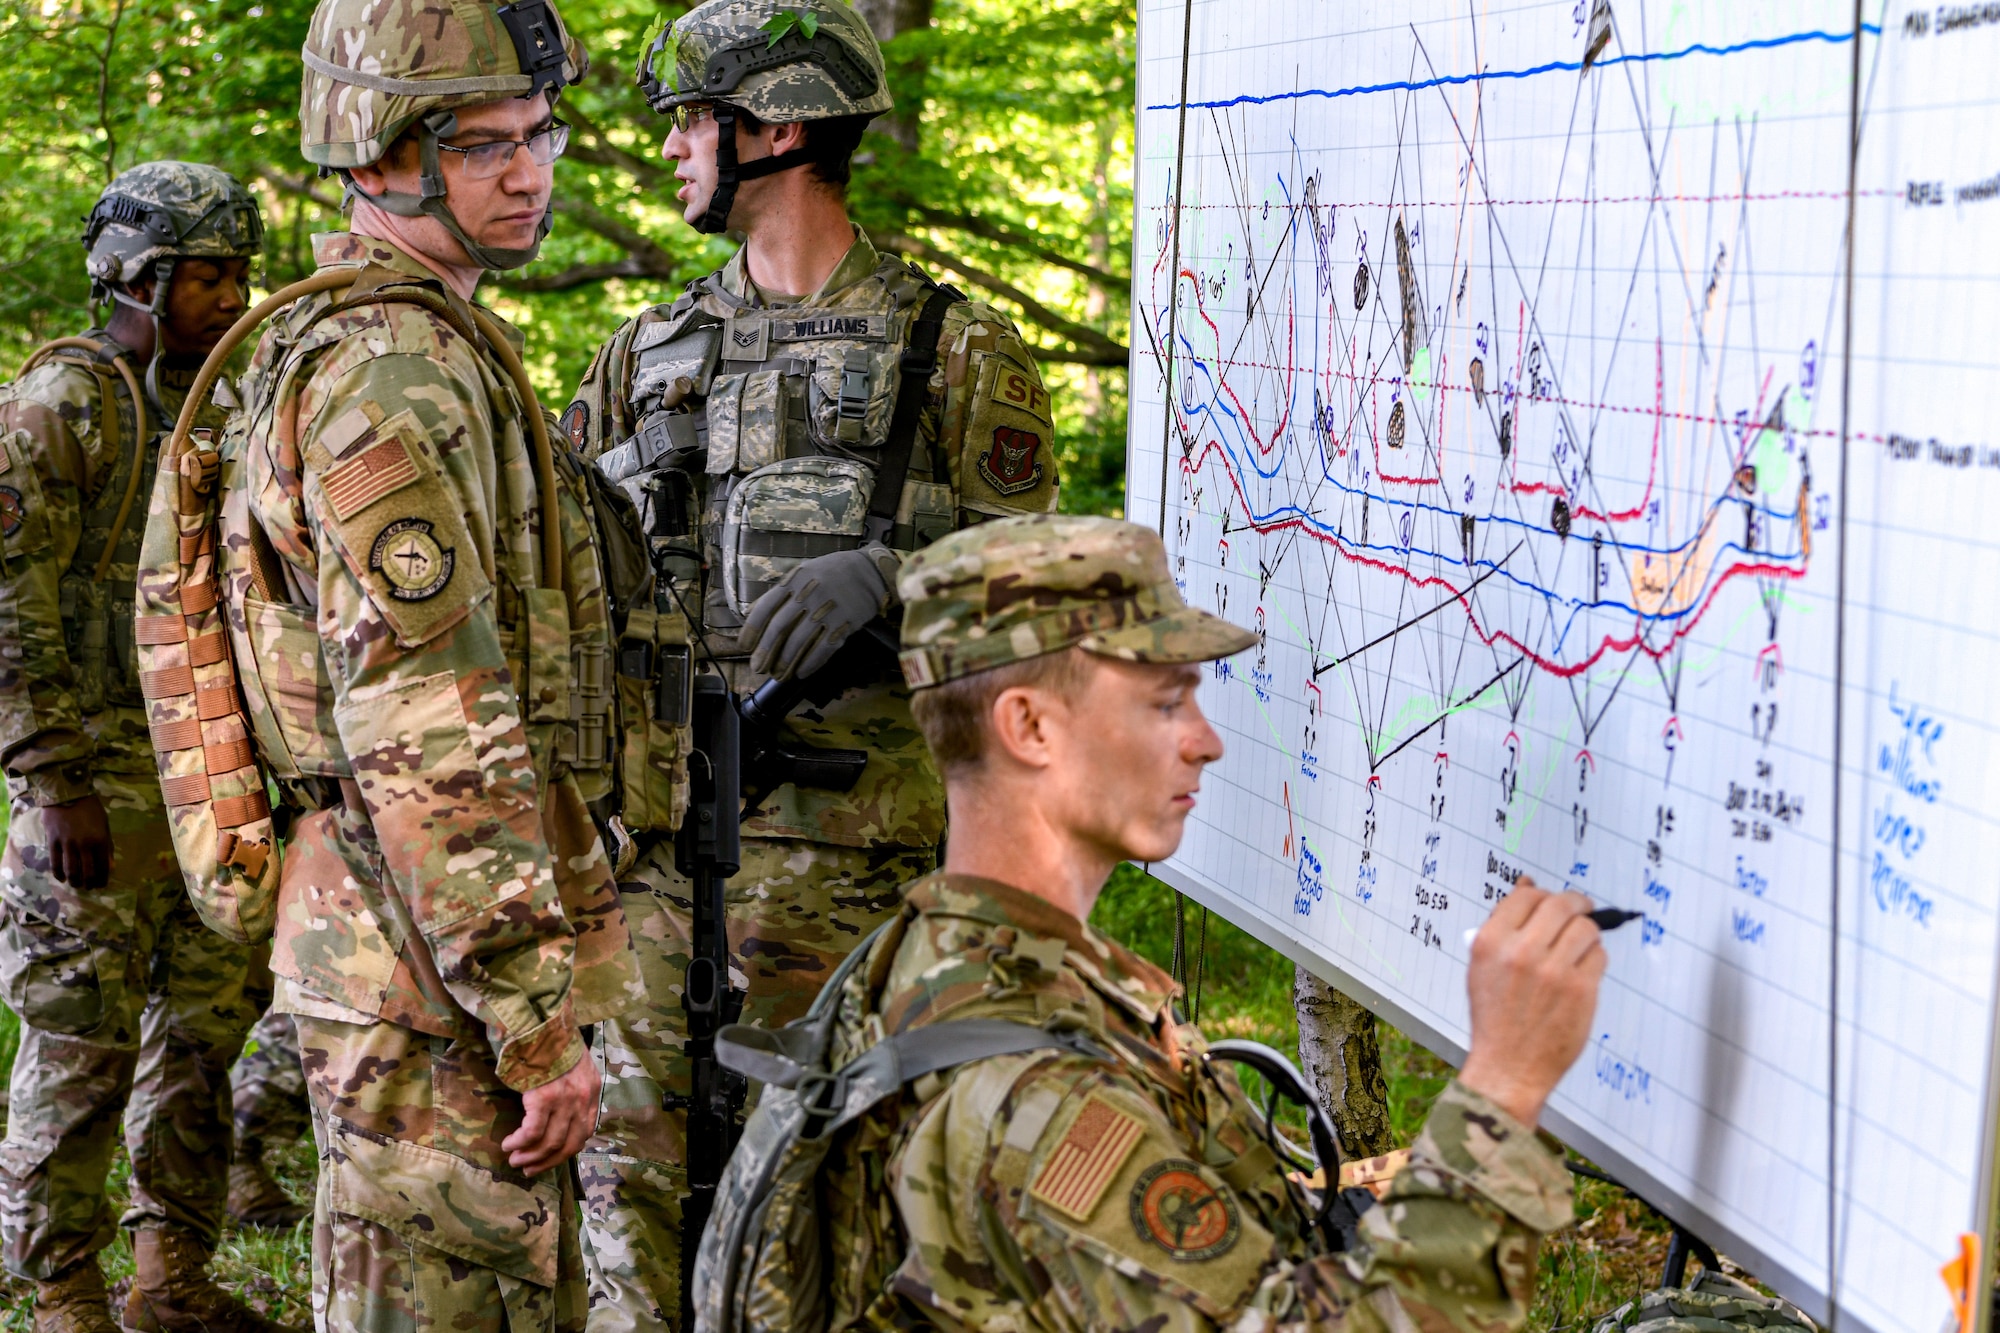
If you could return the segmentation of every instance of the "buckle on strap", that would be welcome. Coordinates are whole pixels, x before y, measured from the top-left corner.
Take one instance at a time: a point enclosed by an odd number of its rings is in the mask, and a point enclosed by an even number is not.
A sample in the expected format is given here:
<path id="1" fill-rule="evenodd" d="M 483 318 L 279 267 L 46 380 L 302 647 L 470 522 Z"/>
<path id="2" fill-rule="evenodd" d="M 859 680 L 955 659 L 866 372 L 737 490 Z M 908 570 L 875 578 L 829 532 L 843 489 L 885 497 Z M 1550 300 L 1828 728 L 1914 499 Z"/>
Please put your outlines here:
<path id="1" fill-rule="evenodd" d="M 831 1072 L 811 1071 L 801 1076 L 794 1090 L 802 1113 L 808 1121 L 829 1120 L 838 1117 L 845 1107 L 850 1083 L 847 1069 Z"/>

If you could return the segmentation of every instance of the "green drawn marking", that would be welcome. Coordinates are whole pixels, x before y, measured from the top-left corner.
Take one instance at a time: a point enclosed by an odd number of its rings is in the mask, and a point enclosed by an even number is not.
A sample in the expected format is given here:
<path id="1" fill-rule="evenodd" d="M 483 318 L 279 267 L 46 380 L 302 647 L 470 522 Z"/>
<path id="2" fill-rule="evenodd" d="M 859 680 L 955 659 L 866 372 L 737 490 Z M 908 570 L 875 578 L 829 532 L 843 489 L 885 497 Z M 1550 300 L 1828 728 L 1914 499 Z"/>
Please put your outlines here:
<path id="1" fill-rule="evenodd" d="M 1408 378 L 1409 385 L 1420 405 L 1427 399 L 1431 384 L 1432 353 L 1428 346 L 1417 348 L 1412 359 L 1412 365 Z"/>

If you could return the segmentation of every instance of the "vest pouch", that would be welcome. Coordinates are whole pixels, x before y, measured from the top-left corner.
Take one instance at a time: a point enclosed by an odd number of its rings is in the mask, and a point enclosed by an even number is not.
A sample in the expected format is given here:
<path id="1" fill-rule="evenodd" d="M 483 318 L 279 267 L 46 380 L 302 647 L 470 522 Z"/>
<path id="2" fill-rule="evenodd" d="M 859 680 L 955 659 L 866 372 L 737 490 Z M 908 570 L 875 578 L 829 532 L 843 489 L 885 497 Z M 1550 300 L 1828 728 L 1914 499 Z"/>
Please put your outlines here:
<path id="1" fill-rule="evenodd" d="M 892 548 L 903 551 L 919 550 L 956 530 L 956 501 L 949 485 L 908 479 L 904 486 L 889 544 Z"/>
<path id="2" fill-rule="evenodd" d="M 282 781 L 312 776 L 346 778 L 352 773 L 334 722 L 335 698 L 322 653 L 322 645 L 309 610 L 266 601 L 247 593 L 243 599 L 243 637 L 238 642 L 249 651 L 239 653 L 244 698 L 258 748 L 272 777 Z"/>
<path id="3" fill-rule="evenodd" d="M 574 673 L 568 603 L 561 588 L 521 588 L 527 644 L 525 689 L 522 694 L 527 723 L 561 723 L 571 721 L 570 698 Z"/>
<path id="4" fill-rule="evenodd" d="M 731 609 L 744 616 L 757 599 L 803 561 L 828 553 L 855 549 L 863 544 L 876 470 L 855 460 L 828 456 L 780 460 L 742 477 L 729 495 L 722 534 L 723 586 Z"/>
<path id="5" fill-rule="evenodd" d="M 817 345 L 807 393 L 807 413 L 814 441 L 823 447 L 877 448 L 886 441 L 894 409 L 899 379 L 900 346 L 886 341 L 835 343 Z M 855 320 L 857 324 L 884 322 L 879 316 L 873 321 Z"/>
<path id="6" fill-rule="evenodd" d="M 692 739 L 690 703 L 692 648 L 688 622 L 680 613 L 634 607 L 618 644 L 615 678 L 620 740 L 619 766 L 623 797 L 620 813 L 625 827 L 632 832 L 672 833 L 679 829 L 689 800 L 688 757 Z"/>
<path id="7" fill-rule="evenodd" d="M 754 472 L 804 448 L 804 408 L 800 398 L 802 376 L 789 374 L 783 367 L 716 376 L 706 407 L 708 427 L 707 473 L 713 475 Z M 800 449 L 789 448 L 789 442 L 798 442 Z"/>

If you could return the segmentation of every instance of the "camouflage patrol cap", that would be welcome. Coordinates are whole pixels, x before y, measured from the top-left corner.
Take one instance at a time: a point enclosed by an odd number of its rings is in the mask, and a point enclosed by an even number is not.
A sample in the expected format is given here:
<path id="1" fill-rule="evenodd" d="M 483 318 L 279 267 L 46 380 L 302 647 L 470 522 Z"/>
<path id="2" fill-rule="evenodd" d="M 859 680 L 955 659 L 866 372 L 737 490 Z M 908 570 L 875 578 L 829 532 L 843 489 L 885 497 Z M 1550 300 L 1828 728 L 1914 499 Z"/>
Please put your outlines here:
<path id="1" fill-rule="evenodd" d="M 1813 1320 L 1797 1307 L 1778 1298 L 1764 1296 L 1751 1287 L 1724 1274 L 1703 1270 L 1684 1288 L 1650 1291 L 1597 1320 L 1592 1333 L 1622 1333 L 1626 1330 L 1639 1330 L 1643 1333 L 1732 1333 L 1736 1330 L 1769 1330 L 1773 1333 L 1819 1333 Z"/>
<path id="2" fill-rule="evenodd" d="M 261 252 L 262 232 L 261 215 L 255 198 L 231 174 L 210 165 L 167 160 L 140 164 L 120 174 L 107 186 L 88 217 L 82 241 L 87 250 L 86 269 L 97 284 L 130 283 L 149 272 L 157 259 L 177 257 L 253 258 Z"/>
<path id="3" fill-rule="evenodd" d="M 301 152 L 308 161 L 335 170 L 373 164 L 413 124 L 434 113 L 569 86 L 585 76 L 589 60 L 580 42 L 568 33 L 552 0 L 524 0 L 496 6 L 488 0 L 319 0 L 301 54 L 305 69 L 301 92 Z"/>
<path id="4" fill-rule="evenodd" d="M 1101 656 L 1142 663 L 1192 663 L 1230 656 L 1255 644 L 1256 635 L 1184 602 L 1173 580 L 1159 535 L 1139 525 L 1100 517 L 1040 514 L 993 521 L 950 534 L 907 559 L 897 582 L 904 607 L 901 658 L 906 679 L 915 689 L 942 684 L 974 673 L 1073 647 Z"/>
<path id="5" fill-rule="evenodd" d="M 686 103 L 726 101 L 771 124 L 886 113 L 893 106 L 880 47 L 865 19 L 844 0 L 709 0 L 686 13 L 658 35 L 640 57 L 639 84 L 655 111 L 664 112 Z"/>

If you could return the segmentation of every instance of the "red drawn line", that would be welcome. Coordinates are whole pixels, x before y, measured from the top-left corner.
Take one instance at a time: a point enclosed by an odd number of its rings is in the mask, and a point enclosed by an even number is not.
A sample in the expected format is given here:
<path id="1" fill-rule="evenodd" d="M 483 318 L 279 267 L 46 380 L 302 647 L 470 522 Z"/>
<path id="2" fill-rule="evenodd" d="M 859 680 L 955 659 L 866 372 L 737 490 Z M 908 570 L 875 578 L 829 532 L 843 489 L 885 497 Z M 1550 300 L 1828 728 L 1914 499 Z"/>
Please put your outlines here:
<path id="1" fill-rule="evenodd" d="M 1734 578 L 1740 576 L 1801 579 L 1806 569 L 1764 561 L 1736 560 L 1713 581 L 1698 607 L 1683 617 L 1664 643 L 1648 644 L 1636 626 L 1631 636 L 1606 635 L 1586 659 L 1566 665 L 1541 654 L 1505 630 L 1489 630 L 1481 624 L 1462 591 L 1440 576 L 1418 576 L 1405 568 L 1351 551 L 1341 539 L 1313 528 L 1304 518 L 1294 516 L 1267 522 L 1250 521 L 1249 525 L 1261 534 L 1295 530 L 1330 547 L 1351 563 L 1402 578 L 1419 590 L 1438 588 L 1461 604 L 1474 634 L 1486 645 L 1503 644 L 1556 678 L 1573 678 L 1593 668 L 1609 654 L 1638 651 L 1656 660 L 1665 657 L 1705 616 L 1720 592 Z M 1219 443 L 1210 438 L 1195 457 L 1182 459 L 1182 472 L 1191 477 L 1205 467 L 1211 453 L 1220 460 L 1221 469 L 1249 513 L 1251 504 Z"/>

